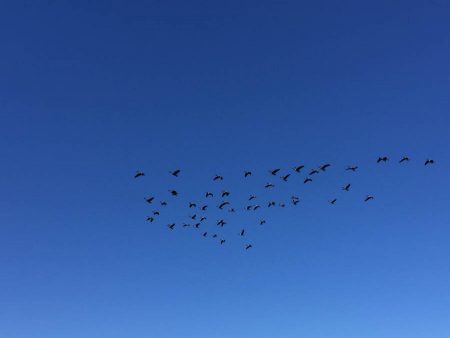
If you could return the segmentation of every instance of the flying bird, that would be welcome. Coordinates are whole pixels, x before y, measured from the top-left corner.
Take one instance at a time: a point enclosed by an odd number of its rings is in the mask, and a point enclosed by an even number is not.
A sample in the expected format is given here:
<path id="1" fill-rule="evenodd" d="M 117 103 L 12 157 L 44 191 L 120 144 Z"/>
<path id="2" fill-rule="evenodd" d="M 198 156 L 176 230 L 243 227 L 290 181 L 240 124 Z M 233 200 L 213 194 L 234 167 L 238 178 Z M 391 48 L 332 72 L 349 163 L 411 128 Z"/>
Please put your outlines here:
<path id="1" fill-rule="evenodd" d="M 223 177 L 220 175 L 215 175 L 213 179 L 213 181 L 222 180 L 223 180 Z"/>
<path id="2" fill-rule="evenodd" d="M 198 205 L 196 203 L 189 202 L 189 208 L 194 208 Z"/>
<path id="3" fill-rule="evenodd" d="M 331 205 L 332 203 L 333 205 L 336 203 L 337 199 L 335 197 L 334 199 L 329 201 Z"/>
<path id="4" fill-rule="evenodd" d="M 195 229 L 196 228 L 199 228 L 201 223 L 198 223 L 194 224 Z"/>
<path id="5" fill-rule="evenodd" d="M 160 215 L 159 211 L 155 211 L 157 210 L 153 211 L 153 215 L 155 216 Z"/>
<path id="6" fill-rule="evenodd" d="M 189 217 L 193 220 L 195 220 L 197 216 L 196 214 L 192 215 Z"/>
<path id="7" fill-rule="evenodd" d="M 248 200 L 250 201 L 256 198 L 256 195 L 251 195 Z"/>
<path id="8" fill-rule="evenodd" d="M 204 237 L 208 236 L 207 235 L 207 232 L 205 232 L 201 235 Z"/>
<path id="9" fill-rule="evenodd" d="M 293 170 L 298 173 L 304 168 L 304 165 L 301 165 L 294 167 Z"/>
<path id="10" fill-rule="evenodd" d="M 215 234 L 211 237 L 215 238 L 219 235 Z"/>
<path id="11" fill-rule="evenodd" d="M 149 216 L 147 217 L 147 221 L 152 222 L 154 221 L 154 218 Z"/>
<path id="12" fill-rule="evenodd" d="M 308 177 L 306 177 L 304 181 L 304 185 L 305 184 L 309 182 L 312 182 L 312 179 Z"/>
<path id="13" fill-rule="evenodd" d="M 206 198 L 211 197 L 213 197 L 213 193 L 209 192 L 206 192 L 205 195 Z"/>
<path id="14" fill-rule="evenodd" d="M 168 224 L 168 228 L 172 230 L 173 230 L 174 226 L 175 228 L 175 223 L 171 223 L 173 224 Z"/>
<path id="15" fill-rule="evenodd" d="M 386 156 L 380 156 L 379 158 L 378 156 L 377 163 L 383 162 L 387 163 L 385 162 L 389 161 L 389 158 Z"/>
<path id="16" fill-rule="evenodd" d="M 184 227 L 188 227 L 191 225 L 187 223 L 183 223 L 182 227 L 183 226 Z"/>
<path id="17" fill-rule="evenodd" d="M 253 210 L 256 210 L 260 208 L 260 205 L 255 205 L 253 208 Z"/>
<path id="18" fill-rule="evenodd" d="M 355 172 L 358 168 L 358 166 L 349 166 L 344 170 L 348 171 L 352 171 Z"/>
<path id="19" fill-rule="evenodd" d="M 268 203 L 268 207 L 271 207 L 276 205 L 277 204 L 273 201 L 271 201 Z"/>
<path id="20" fill-rule="evenodd" d="M 368 200 L 372 200 L 375 198 L 371 195 L 367 195 L 364 201 L 365 202 L 370 201 Z"/>
<path id="21" fill-rule="evenodd" d="M 321 165 L 319 168 L 320 170 L 325 171 L 326 171 L 327 168 L 331 166 L 331 164 L 323 164 L 325 165 Z"/>
<path id="22" fill-rule="evenodd" d="M 402 163 L 406 161 L 406 162 L 410 161 L 410 158 L 407 156 L 403 156 L 399 162 L 400 163 Z"/>
<path id="23" fill-rule="evenodd" d="M 203 217 L 200 218 L 200 222 L 202 222 L 207 219 L 207 218 L 203 216 Z"/>
<path id="24" fill-rule="evenodd" d="M 317 174 L 320 172 L 316 169 L 313 169 L 313 171 L 312 169 L 308 175 L 311 176 L 312 175 Z"/>
<path id="25" fill-rule="evenodd" d="M 290 176 L 290 174 L 285 174 L 287 175 L 281 176 L 281 178 L 282 180 L 286 182 L 287 182 L 287 181 Z"/>
<path id="26" fill-rule="evenodd" d="M 169 190 L 170 194 L 173 196 L 178 196 L 178 192 L 175 190 Z"/>
<path id="27" fill-rule="evenodd" d="M 274 169 L 269 171 L 271 174 L 272 175 L 274 176 L 278 174 L 277 173 L 282 169 L 276 168 L 278 169 Z"/>
<path id="28" fill-rule="evenodd" d="M 222 198 L 230 195 L 230 192 L 226 191 L 223 191 L 221 197 L 222 195 Z"/>
<path id="29" fill-rule="evenodd" d="M 245 171 L 244 176 L 246 179 L 247 177 L 252 175 L 252 172 L 250 171 Z"/>
<path id="30" fill-rule="evenodd" d="M 235 212 L 235 209 L 233 208 L 231 208 L 227 211 L 231 212 Z"/>
<path id="31" fill-rule="evenodd" d="M 266 223 L 266 221 L 264 220 L 260 220 L 259 224 L 262 225 Z"/>
<path id="32" fill-rule="evenodd" d="M 275 185 L 271 183 L 267 183 L 265 186 L 265 188 L 273 188 Z"/>
<path id="33" fill-rule="evenodd" d="M 223 238 L 220 242 L 221 246 L 222 245 L 226 242 L 225 241 Z"/>
<path id="34" fill-rule="evenodd" d="M 224 220 L 219 220 L 217 223 L 217 225 L 219 225 L 223 227 L 226 223 Z"/>
<path id="35" fill-rule="evenodd" d="M 243 236 L 245 232 L 245 229 L 242 229 L 240 232 L 240 236 Z"/>
<path id="36" fill-rule="evenodd" d="M 138 178 L 146 175 L 145 174 L 145 173 L 141 171 L 137 171 L 134 176 L 134 178 Z"/>
<path id="37" fill-rule="evenodd" d="M 224 206 L 231 204 L 229 202 L 225 201 L 226 202 L 222 202 L 219 206 L 218 205 L 219 209 L 223 209 L 223 207 L 226 207 Z"/>
<path id="38" fill-rule="evenodd" d="M 342 190 L 346 191 L 350 191 L 349 190 L 351 186 L 350 182 L 349 184 L 345 185 L 342 189 Z"/>
<path id="39" fill-rule="evenodd" d="M 253 247 L 252 246 L 251 244 L 247 244 L 245 247 L 245 250 L 247 250 Z"/>
<path id="40" fill-rule="evenodd" d="M 148 202 L 147 203 L 151 204 L 153 202 L 154 198 L 155 197 L 148 197 L 144 199 Z"/>
<path id="41" fill-rule="evenodd" d="M 283 208 L 286 206 L 285 203 L 280 203 L 279 206 Z"/>
<path id="42" fill-rule="evenodd" d="M 163 206 L 167 206 L 167 202 L 165 201 L 160 201 L 160 205 Z"/>
<path id="43" fill-rule="evenodd" d="M 205 205 L 201 207 L 201 210 L 204 211 L 207 209 L 208 205 Z"/>
<path id="44" fill-rule="evenodd" d="M 434 164 L 434 160 L 432 159 L 427 159 L 424 164 L 425 166 L 429 164 Z"/>
<path id="45" fill-rule="evenodd" d="M 292 204 L 295 206 L 301 201 L 297 199 L 293 199 L 295 200 L 292 200 Z"/>
<path id="46" fill-rule="evenodd" d="M 181 170 L 179 169 L 176 170 L 171 172 L 170 172 L 173 176 L 178 177 L 179 174 Z"/>
<path id="47" fill-rule="evenodd" d="M 248 205 L 247 207 L 246 205 L 246 210 L 250 210 L 254 207 L 252 205 Z"/>

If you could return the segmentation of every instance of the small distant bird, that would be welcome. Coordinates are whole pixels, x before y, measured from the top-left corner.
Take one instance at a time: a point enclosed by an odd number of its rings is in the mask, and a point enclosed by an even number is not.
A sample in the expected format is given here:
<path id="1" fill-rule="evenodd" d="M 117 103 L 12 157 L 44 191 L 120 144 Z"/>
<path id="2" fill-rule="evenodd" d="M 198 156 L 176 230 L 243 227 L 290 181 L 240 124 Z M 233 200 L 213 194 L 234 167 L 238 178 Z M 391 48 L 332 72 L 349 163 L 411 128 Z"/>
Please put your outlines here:
<path id="1" fill-rule="evenodd" d="M 201 207 L 201 210 L 204 211 L 207 209 L 208 205 L 205 205 Z"/>
<path id="2" fill-rule="evenodd" d="M 250 201 L 256 198 L 256 195 L 251 195 L 248 200 Z"/>
<path id="3" fill-rule="evenodd" d="M 316 169 L 314 169 L 310 171 L 309 176 L 316 174 L 317 174 L 320 172 Z"/>
<path id="4" fill-rule="evenodd" d="M 260 205 L 255 205 L 253 208 L 253 210 L 256 210 L 260 208 Z"/>
<path id="5" fill-rule="evenodd" d="M 277 175 L 277 173 L 282 169 L 276 168 L 278 169 L 274 169 L 269 171 L 273 176 Z"/>
<path id="6" fill-rule="evenodd" d="M 364 201 L 365 202 L 370 201 L 368 200 L 372 200 L 375 198 L 371 195 L 367 195 Z"/>
<path id="7" fill-rule="evenodd" d="M 326 164 L 322 165 L 319 167 L 322 171 L 326 171 L 327 168 L 331 166 L 331 164 Z"/>
<path id="8" fill-rule="evenodd" d="M 292 204 L 295 206 L 301 201 L 299 200 L 292 200 Z"/>
<path id="9" fill-rule="evenodd" d="M 281 176 L 281 179 L 286 182 L 290 176 L 290 174 L 285 174 L 287 175 Z"/>
<path id="10" fill-rule="evenodd" d="M 157 210 L 153 211 L 153 215 L 155 216 L 160 215 L 159 211 L 155 211 Z"/>
<path id="11" fill-rule="evenodd" d="M 292 200 L 299 200 L 300 198 L 299 197 L 294 195 L 294 196 L 291 197 Z"/>
<path id="12" fill-rule="evenodd" d="M 203 217 L 200 218 L 200 222 L 202 222 L 207 219 L 207 218 L 203 216 Z"/>
<path id="13" fill-rule="evenodd" d="M 252 246 L 251 244 L 247 244 L 245 247 L 245 250 L 247 250 L 253 247 Z"/>
<path id="14" fill-rule="evenodd" d="M 400 163 L 402 163 L 406 161 L 406 162 L 410 161 L 410 158 L 407 156 L 403 156 L 399 162 Z"/>
<path id="15" fill-rule="evenodd" d="M 211 237 L 216 238 L 217 236 L 217 234 L 215 234 Z"/>
<path id="16" fill-rule="evenodd" d="M 424 164 L 425 166 L 429 164 L 434 164 L 434 160 L 432 159 L 427 159 Z"/>
<path id="17" fill-rule="evenodd" d="M 189 202 L 189 208 L 194 208 L 198 205 L 196 203 Z"/>
<path id="18" fill-rule="evenodd" d="M 219 209 L 223 209 L 223 207 L 226 207 L 224 206 L 231 204 L 229 202 L 226 201 L 222 202 L 219 206 L 218 205 Z"/>
<path id="19" fill-rule="evenodd" d="M 198 223 L 194 224 L 195 229 L 196 228 L 199 228 L 201 223 Z"/>
<path id="20" fill-rule="evenodd" d="M 271 183 L 267 183 L 265 186 L 265 188 L 273 188 L 274 186 L 275 185 Z"/>
<path id="21" fill-rule="evenodd" d="M 160 201 L 160 205 L 163 206 L 167 206 L 167 202 L 165 201 Z"/>
<path id="22" fill-rule="evenodd" d="M 332 203 L 333 205 L 336 203 L 337 199 L 335 197 L 334 199 L 329 201 L 331 205 Z"/>
<path id="23" fill-rule="evenodd" d="M 192 215 L 189 217 L 193 220 L 195 220 L 197 216 L 196 214 Z"/>
<path id="24" fill-rule="evenodd" d="M 294 167 L 293 170 L 298 173 L 304 168 L 304 165 L 301 165 Z"/>
<path id="25" fill-rule="evenodd" d="M 268 207 L 271 207 L 276 205 L 277 204 L 273 201 L 271 201 L 268 203 Z"/>
<path id="26" fill-rule="evenodd" d="M 145 173 L 141 171 L 137 171 L 134 176 L 134 178 L 138 178 L 146 175 L 145 174 Z"/>
<path id="27" fill-rule="evenodd" d="M 230 195 L 230 192 L 226 191 L 223 191 L 221 197 L 222 195 L 222 198 Z"/>
<path id="28" fill-rule="evenodd" d="M 389 158 L 386 156 L 380 156 L 379 158 L 378 156 L 377 163 L 383 162 L 387 163 L 385 162 L 389 161 Z"/>
<path id="29" fill-rule="evenodd" d="M 344 170 L 348 171 L 352 171 L 355 172 L 358 168 L 358 166 L 349 166 Z"/>
<path id="30" fill-rule="evenodd" d="M 246 178 L 252 175 L 252 172 L 250 171 L 245 171 L 244 176 Z"/>
<path id="31" fill-rule="evenodd" d="M 219 220 L 217 223 L 217 225 L 219 225 L 223 227 L 226 223 L 224 220 Z"/>
<path id="32" fill-rule="evenodd" d="M 170 172 L 173 176 L 178 177 L 179 174 L 181 170 L 177 169 L 177 170 Z"/>
<path id="33" fill-rule="evenodd" d="M 206 198 L 211 197 L 213 197 L 213 193 L 209 192 L 206 192 L 205 195 Z"/>
<path id="34" fill-rule="evenodd" d="M 147 221 L 152 222 L 154 221 L 154 218 L 149 216 L 148 218 L 147 216 Z"/>
<path id="35" fill-rule="evenodd" d="M 342 189 L 342 190 L 346 191 L 350 191 L 349 190 L 351 186 L 351 184 L 349 184 L 345 185 Z"/>
<path id="36" fill-rule="evenodd" d="M 150 204 L 153 202 L 154 198 L 155 197 L 148 197 L 144 199 Z"/>
<path id="37" fill-rule="evenodd" d="M 169 190 L 170 194 L 173 196 L 178 196 L 178 192 L 175 190 Z"/>
<path id="38" fill-rule="evenodd" d="M 204 237 L 208 236 L 207 235 L 207 232 L 205 232 L 201 235 Z"/>
<path id="39" fill-rule="evenodd" d="M 223 177 L 220 175 L 215 175 L 213 179 L 213 181 L 222 180 L 223 180 Z"/>
<path id="40" fill-rule="evenodd" d="M 260 223 L 258 224 L 262 225 L 266 223 L 266 221 L 264 220 L 260 220 Z"/>
<path id="41" fill-rule="evenodd" d="M 240 236 L 243 236 L 245 233 L 245 229 L 242 229 L 240 232 Z"/>
<path id="42" fill-rule="evenodd" d="M 246 205 L 246 210 L 250 210 L 254 207 L 252 205 L 248 205 L 247 207 Z"/>
<path id="43" fill-rule="evenodd" d="M 191 225 L 187 223 L 183 223 L 182 227 L 183 226 L 184 227 L 188 227 Z"/>
<path id="44" fill-rule="evenodd" d="M 304 185 L 305 184 L 309 182 L 312 182 L 312 179 L 308 177 L 306 177 L 304 181 Z"/>
<path id="45" fill-rule="evenodd" d="M 221 246 L 222 245 L 227 241 L 223 239 L 222 239 L 220 242 Z"/>
<path id="46" fill-rule="evenodd" d="M 168 224 L 168 228 L 172 230 L 173 230 L 174 226 L 175 228 L 175 223 L 171 223 L 173 224 Z"/>
<path id="47" fill-rule="evenodd" d="M 286 206 L 285 203 L 280 203 L 279 206 L 283 208 Z"/>
<path id="48" fill-rule="evenodd" d="M 235 212 L 235 209 L 233 208 L 231 208 L 227 211 L 231 212 Z"/>

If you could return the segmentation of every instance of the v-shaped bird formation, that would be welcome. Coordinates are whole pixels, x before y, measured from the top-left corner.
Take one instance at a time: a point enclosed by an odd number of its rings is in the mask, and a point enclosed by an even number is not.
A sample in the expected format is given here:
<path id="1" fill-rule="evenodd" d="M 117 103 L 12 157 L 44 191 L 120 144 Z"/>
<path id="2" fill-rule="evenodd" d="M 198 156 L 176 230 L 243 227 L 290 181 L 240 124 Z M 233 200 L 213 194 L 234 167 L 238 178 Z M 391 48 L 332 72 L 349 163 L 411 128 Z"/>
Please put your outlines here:
<path id="1" fill-rule="evenodd" d="M 195 200 L 189 200 L 182 202 L 188 212 L 185 220 L 164 224 L 170 232 L 180 228 L 191 228 L 199 230 L 199 235 L 206 238 L 210 238 L 217 241 L 218 245 L 224 245 L 228 242 L 221 234 L 221 229 L 229 225 L 227 214 L 228 215 L 238 212 L 254 212 L 262 208 L 285 208 L 287 203 L 274 200 L 264 201 L 259 201 L 257 191 L 241 199 L 247 202 L 243 205 L 234 204 L 227 199 L 233 192 L 221 189 L 217 191 L 206 191 Z M 146 221 L 150 223 L 157 223 L 164 208 L 172 203 L 170 199 L 186 198 L 188 194 L 184 192 L 182 193 L 175 189 L 169 189 L 167 194 L 160 199 L 153 196 L 144 197 L 145 202 L 155 207 L 159 205 L 162 209 L 152 209 L 146 217 Z M 295 175 L 302 175 L 306 165 L 300 164 L 288 170 L 280 168 L 268 169 L 266 182 L 261 183 L 261 189 L 270 190 L 277 186 L 273 182 L 274 178 L 278 177 L 284 185 Z M 312 184 L 315 176 L 328 171 L 334 165 L 327 163 L 308 170 L 306 176 L 302 177 L 303 184 Z M 209 214 L 214 207 L 223 214 L 221 218 L 214 220 L 209 220 Z M 176 180 L 182 180 L 183 170 L 178 168 L 168 173 Z M 294 207 L 298 205 L 301 200 L 298 196 L 293 195 L 289 199 L 288 205 Z M 389 156 L 379 156 L 376 160 L 377 166 L 390 162 Z M 247 238 L 246 228 L 238 227 L 236 231 L 236 237 Z M 251 180 L 254 172 L 245 169 L 242 173 L 242 180 Z M 360 168 L 356 165 L 350 165 L 344 168 L 336 169 L 357 173 Z M 369 193 L 361 198 L 362 203 L 369 203 L 376 198 Z M 347 193 L 351 193 L 353 183 L 349 182 L 342 186 L 341 190 Z M 223 181 L 224 177 L 218 173 L 211 177 L 211 182 Z M 134 176 L 135 179 L 144 179 L 146 174 L 142 171 L 137 171 Z M 403 156 L 397 163 L 403 165 L 411 160 L 408 156 Z M 262 227 L 267 221 L 263 218 L 257 218 L 254 223 Z M 248 250 L 254 247 L 251 242 L 245 241 L 242 250 Z M 432 159 L 427 159 L 422 164 L 426 167 L 432 165 L 436 162 Z M 327 201 L 332 205 L 336 205 L 339 199 L 334 196 Z M 214 232 L 204 226 L 208 222 L 214 224 Z"/>

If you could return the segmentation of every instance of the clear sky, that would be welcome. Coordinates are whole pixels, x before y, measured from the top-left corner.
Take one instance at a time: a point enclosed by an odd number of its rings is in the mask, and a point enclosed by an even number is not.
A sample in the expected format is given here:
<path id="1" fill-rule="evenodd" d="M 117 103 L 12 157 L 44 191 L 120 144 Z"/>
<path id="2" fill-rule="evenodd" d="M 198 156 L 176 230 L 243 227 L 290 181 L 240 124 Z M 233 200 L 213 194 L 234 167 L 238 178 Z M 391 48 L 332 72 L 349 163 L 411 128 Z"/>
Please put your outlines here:
<path id="1" fill-rule="evenodd" d="M 308 1 L 4 1 L 0 5 L 0 338 L 123 338 L 127 337 L 184 338 L 265 338 L 280 337 L 347 338 L 450 337 L 450 156 L 450 5 L 446 0 Z M 179 203 L 208 189 L 230 189 L 234 197 L 246 195 L 267 181 L 267 170 L 278 166 L 286 170 L 301 162 L 309 169 L 327 161 L 334 165 L 308 186 L 297 177 L 275 193 L 285 196 L 294 193 L 302 198 L 300 205 L 267 213 L 267 225 L 250 225 L 247 216 L 235 215 L 235 222 L 224 227 L 228 242 L 222 246 L 191 228 L 170 230 L 162 222 L 148 223 L 144 220 L 150 210 L 142 198 L 147 195 L 163 196 L 171 202 L 166 189 L 179 189 Z M 253 248 L 246 252 L 237 232 L 245 222 Z M 168 216 L 175 221 L 187 216 L 190 211 L 176 204 Z M 376 157 L 386 154 L 393 159 L 387 165 L 376 165 Z M 355 175 L 344 171 L 345 165 L 355 163 L 361 168 Z M 215 188 L 210 178 L 218 172 L 226 178 Z M 254 169 L 253 181 L 242 180 L 244 169 Z M 167 173 L 176 167 L 184 170 L 177 180 Z M 133 180 L 137 168 L 146 171 L 145 179 Z M 406 153 L 412 161 L 401 166 L 396 162 Z M 427 156 L 437 160 L 433 167 L 422 166 Z M 345 195 L 339 188 L 349 181 L 353 189 Z M 377 196 L 370 204 L 361 202 L 367 193 Z M 338 202 L 334 207 L 326 201 L 336 195 Z"/>

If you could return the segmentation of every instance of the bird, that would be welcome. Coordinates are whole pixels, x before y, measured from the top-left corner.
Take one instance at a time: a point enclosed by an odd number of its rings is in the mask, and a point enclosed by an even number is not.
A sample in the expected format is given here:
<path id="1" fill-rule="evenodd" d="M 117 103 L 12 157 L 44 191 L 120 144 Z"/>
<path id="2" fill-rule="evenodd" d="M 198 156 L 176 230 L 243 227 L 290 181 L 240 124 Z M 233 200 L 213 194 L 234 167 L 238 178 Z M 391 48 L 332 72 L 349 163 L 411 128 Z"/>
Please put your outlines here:
<path id="1" fill-rule="evenodd" d="M 195 229 L 196 228 L 199 228 L 201 223 L 198 223 L 194 224 Z"/>
<path id="2" fill-rule="evenodd" d="M 265 186 L 265 188 L 273 188 L 275 185 L 271 183 L 267 183 Z"/>
<path id="3" fill-rule="evenodd" d="M 194 208 L 198 205 L 196 203 L 189 202 L 189 208 Z"/>
<path id="4" fill-rule="evenodd" d="M 204 215 L 203 217 L 200 218 L 200 222 L 202 222 L 207 219 Z"/>
<path id="5" fill-rule="evenodd" d="M 226 191 L 223 191 L 221 197 L 222 195 L 222 198 L 230 195 L 230 192 Z"/>
<path id="6" fill-rule="evenodd" d="M 225 201 L 221 203 L 218 207 L 219 209 L 223 209 L 223 207 L 230 204 L 229 202 Z"/>
<path id="7" fill-rule="evenodd" d="M 160 201 L 160 205 L 163 206 L 167 206 L 167 202 L 165 201 Z"/>
<path id="8" fill-rule="evenodd" d="M 147 203 L 151 204 L 153 202 L 154 198 L 155 197 L 148 197 L 144 199 L 148 202 Z"/>
<path id="9" fill-rule="evenodd" d="M 246 210 L 250 210 L 254 207 L 252 205 L 248 205 L 247 207 L 246 205 Z"/>
<path id="10" fill-rule="evenodd" d="M 300 198 L 299 197 L 294 195 L 295 196 L 291 196 L 291 199 L 294 200 L 299 200 Z"/>
<path id="11" fill-rule="evenodd" d="M 424 164 L 425 166 L 429 164 L 434 164 L 434 160 L 432 159 L 427 159 Z"/>
<path id="12" fill-rule="evenodd" d="M 205 232 L 201 235 L 204 237 L 208 236 L 207 235 L 207 232 Z"/>
<path id="13" fill-rule="evenodd" d="M 147 221 L 152 222 L 154 221 L 154 218 L 149 216 L 147 217 Z"/>
<path id="14" fill-rule="evenodd" d="M 219 235 L 215 234 L 211 237 L 215 238 Z"/>
<path id="15" fill-rule="evenodd" d="M 202 211 L 205 211 L 207 209 L 208 205 L 203 205 L 201 208 Z"/>
<path id="16" fill-rule="evenodd" d="M 349 191 L 351 184 L 350 183 L 346 185 L 341 189 L 345 191 Z"/>
<path id="17" fill-rule="evenodd" d="M 246 179 L 247 177 L 252 175 L 252 172 L 250 171 L 245 171 L 244 176 Z"/>
<path id="18" fill-rule="evenodd" d="M 175 190 L 169 190 L 170 194 L 173 196 L 178 196 L 178 192 Z"/>
<path id="19" fill-rule="evenodd" d="M 280 203 L 279 206 L 283 208 L 286 206 L 285 203 Z"/>
<path id="20" fill-rule="evenodd" d="M 329 163 L 325 164 L 324 164 L 319 167 L 322 171 L 326 171 L 327 168 L 331 166 L 331 164 L 327 164 Z"/>
<path id="21" fill-rule="evenodd" d="M 231 208 L 227 211 L 231 212 L 235 212 L 235 209 L 233 208 Z"/>
<path id="22" fill-rule="evenodd" d="M 215 175 L 213 179 L 213 181 L 222 180 L 223 180 L 223 177 L 220 175 Z"/>
<path id="23" fill-rule="evenodd" d="M 273 201 L 271 201 L 268 203 L 268 207 L 271 207 L 276 205 L 277 204 Z"/>
<path id="24" fill-rule="evenodd" d="M 179 174 L 181 170 L 179 169 L 176 170 L 171 172 L 170 172 L 173 176 L 178 177 Z"/>
<path id="25" fill-rule="evenodd" d="M 274 176 L 278 174 L 277 173 L 282 169 L 278 168 L 276 169 L 274 169 L 269 171 L 271 174 L 272 175 Z"/>
<path id="26" fill-rule="evenodd" d="M 250 201 L 256 198 L 256 195 L 251 195 L 248 200 Z"/>
<path id="27" fill-rule="evenodd" d="M 304 167 L 304 165 L 297 165 L 299 166 L 296 166 L 292 169 L 296 172 L 299 173 Z"/>
<path id="28" fill-rule="evenodd" d="M 240 236 L 243 236 L 245 233 L 245 229 L 242 229 L 240 232 Z"/>
<path id="29" fill-rule="evenodd" d="M 281 179 L 286 182 L 290 176 L 290 174 L 285 174 L 287 175 L 281 176 Z"/>
<path id="30" fill-rule="evenodd" d="M 145 174 L 145 173 L 141 171 L 137 171 L 134 176 L 134 178 L 138 178 L 146 175 Z"/>
<path id="31" fill-rule="evenodd" d="M 337 199 L 335 197 L 334 199 L 329 201 L 331 205 L 332 203 L 333 205 L 336 203 Z"/>
<path id="32" fill-rule="evenodd" d="M 223 227 L 226 223 L 224 220 L 219 220 L 217 223 L 217 225 L 219 225 Z"/>
<path id="33" fill-rule="evenodd" d="M 155 211 L 157 210 L 153 211 L 153 215 L 155 216 L 160 215 L 159 211 Z"/>
<path id="34" fill-rule="evenodd" d="M 171 223 L 173 224 L 168 224 L 168 228 L 172 230 L 173 230 L 174 226 L 175 228 L 175 223 Z"/>
<path id="35" fill-rule="evenodd" d="M 245 250 L 248 250 L 253 247 L 252 246 L 251 244 L 247 244 L 245 247 Z"/>
<path id="36" fill-rule="evenodd" d="M 364 201 L 365 202 L 370 201 L 368 200 L 372 200 L 375 198 L 371 195 L 367 195 Z"/>
<path id="37" fill-rule="evenodd" d="M 407 156 L 403 156 L 399 162 L 400 163 L 402 163 L 406 161 L 407 162 L 411 159 Z"/>
<path id="38" fill-rule="evenodd" d="M 306 177 L 304 181 L 304 185 L 305 184 L 309 182 L 312 182 L 312 179 L 308 177 Z"/>
<path id="39" fill-rule="evenodd" d="M 192 220 L 195 220 L 197 216 L 196 214 L 189 216 Z"/>
<path id="40" fill-rule="evenodd" d="M 215 196 L 212 194 L 214 193 L 208 192 L 206 192 L 205 195 L 206 198 L 211 197 Z"/>
<path id="41" fill-rule="evenodd" d="M 183 226 L 184 227 L 188 227 L 191 225 L 187 223 L 183 223 L 182 227 Z"/>
<path id="42" fill-rule="evenodd" d="M 348 171 L 352 171 L 355 172 L 358 168 L 358 166 L 349 166 L 344 170 Z"/>
<path id="43" fill-rule="evenodd" d="M 301 201 L 299 200 L 292 200 L 292 204 L 295 206 Z"/>
<path id="44" fill-rule="evenodd" d="M 222 239 L 220 242 L 221 246 L 222 245 L 227 241 L 223 239 Z"/>
<path id="45" fill-rule="evenodd" d="M 264 220 L 260 220 L 259 224 L 262 225 L 266 223 L 266 221 Z"/>
<path id="46" fill-rule="evenodd" d="M 316 174 L 317 174 L 320 172 L 316 169 L 312 169 L 308 175 L 310 176 Z"/>
<path id="47" fill-rule="evenodd" d="M 253 210 L 256 210 L 260 208 L 260 205 L 255 205 L 253 208 Z"/>
<path id="48" fill-rule="evenodd" d="M 389 158 L 386 156 L 380 156 L 379 158 L 378 156 L 377 163 L 383 162 L 387 163 L 385 162 L 389 161 Z"/>

